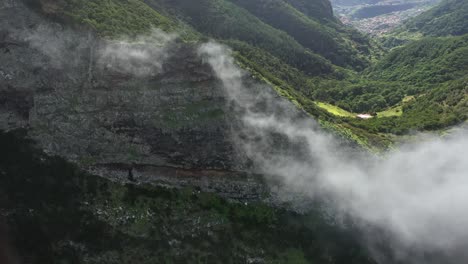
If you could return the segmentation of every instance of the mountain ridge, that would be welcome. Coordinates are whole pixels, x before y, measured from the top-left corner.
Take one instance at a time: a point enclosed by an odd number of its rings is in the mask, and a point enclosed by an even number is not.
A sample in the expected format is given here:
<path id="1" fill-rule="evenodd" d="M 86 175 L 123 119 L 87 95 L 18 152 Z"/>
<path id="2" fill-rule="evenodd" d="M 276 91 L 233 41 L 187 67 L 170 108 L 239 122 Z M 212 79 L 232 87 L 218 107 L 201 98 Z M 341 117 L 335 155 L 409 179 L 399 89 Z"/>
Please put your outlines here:
<path id="1" fill-rule="evenodd" d="M 404 178 L 406 169 L 419 173 L 417 157 L 392 155 L 399 143 L 411 137 L 413 131 L 438 132 L 466 121 L 468 112 L 467 35 L 420 38 L 389 50 L 381 48 L 377 41 L 343 25 L 334 17 L 328 0 L 259 0 L 255 2 L 240 0 L 89 0 L 0 0 L 0 34 L 0 206 L 0 241 L 5 229 L 11 233 L 12 254 L 33 264 L 52 263 L 245 263 L 344 264 L 407 263 L 459 263 L 435 240 L 425 249 L 400 247 L 398 232 L 406 234 L 406 227 L 385 229 L 388 223 L 399 223 L 392 217 L 406 210 L 370 211 L 394 202 L 399 209 L 401 200 L 386 197 L 382 185 L 406 189 L 401 195 L 413 192 L 405 182 L 394 182 L 392 171 L 384 173 L 384 183 L 377 181 L 381 162 L 386 157 L 404 159 L 397 176 Z M 439 155 L 438 149 L 430 148 L 429 159 Z M 410 218 L 412 228 L 419 230 L 419 223 Z M 432 175 L 433 185 L 441 180 L 440 175 Z M 375 195 L 382 203 L 371 203 Z M 433 211 L 428 210 L 428 219 L 433 219 Z M 453 241 L 449 233 L 443 241 Z M 432 226 L 438 229 L 441 225 L 436 221 Z M 350 201 L 334 204 L 343 198 Z"/>

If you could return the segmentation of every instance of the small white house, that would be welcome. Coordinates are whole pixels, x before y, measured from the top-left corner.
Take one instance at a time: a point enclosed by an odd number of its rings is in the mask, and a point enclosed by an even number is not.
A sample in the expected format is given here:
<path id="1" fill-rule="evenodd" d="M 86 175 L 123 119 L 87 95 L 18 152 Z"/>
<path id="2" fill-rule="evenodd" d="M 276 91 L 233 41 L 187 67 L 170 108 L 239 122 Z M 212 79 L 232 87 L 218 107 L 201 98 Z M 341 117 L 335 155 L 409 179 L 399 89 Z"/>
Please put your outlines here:
<path id="1" fill-rule="evenodd" d="M 362 119 L 366 119 L 373 118 L 373 116 L 369 114 L 358 114 L 357 117 Z"/>

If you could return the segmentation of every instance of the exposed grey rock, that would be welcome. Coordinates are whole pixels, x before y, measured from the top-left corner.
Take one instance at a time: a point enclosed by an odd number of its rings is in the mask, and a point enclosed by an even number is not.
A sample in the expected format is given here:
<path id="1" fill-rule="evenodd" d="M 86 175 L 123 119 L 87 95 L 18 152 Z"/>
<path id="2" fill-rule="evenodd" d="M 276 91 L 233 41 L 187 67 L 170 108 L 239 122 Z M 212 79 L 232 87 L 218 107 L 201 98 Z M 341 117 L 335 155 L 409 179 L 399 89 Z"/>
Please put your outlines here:
<path id="1" fill-rule="evenodd" d="M 9 130 L 26 127 L 29 134 L 46 152 L 63 157 L 98 175 L 122 182 L 134 177 L 137 183 L 148 182 L 180 188 L 190 186 L 209 192 L 216 192 L 227 198 L 243 201 L 264 200 L 268 191 L 259 176 L 252 174 L 252 164 L 235 141 L 244 136 L 239 128 L 241 123 L 236 112 L 243 111 L 228 101 L 226 92 L 209 65 L 198 56 L 198 44 L 181 42 L 169 36 L 164 41 L 164 46 L 148 41 L 135 47 L 130 47 L 98 38 L 92 33 L 73 30 L 52 22 L 24 6 L 21 2 L 0 0 L 0 101 L 0 129 Z M 289 117 L 305 115 L 284 99 L 279 99 L 279 104 L 267 104 L 260 102 L 253 107 Z M 293 151 L 301 154 L 301 144 L 288 142 L 283 138 L 272 134 L 272 142 L 282 151 Z M 271 100 L 279 97 L 271 88 L 247 78 L 246 85 L 272 95 Z M 269 203 L 279 204 L 284 201 L 269 196 Z M 121 56 L 122 49 L 133 48 L 127 56 Z M 133 59 L 147 53 L 152 55 L 141 60 Z M 131 178 L 127 175 L 131 166 L 136 167 Z M 142 66 L 144 74 L 134 73 Z M 153 57 L 160 61 L 152 62 Z"/>
<path id="2" fill-rule="evenodd" d="M 269 191 L 260 175 L 236 171 L 201 169 L 186 169 L 170 167 L 159 167 L 151 165 L 134 165 L 132 171 L 134 178 L 134 183 L 139 184 L 150 184 L 172 188 L 193 188 L 200 191 L 216 193 L 227 199 L 244 202 L 259 201 L 263 201 L 270 202 Z M 106 164 L 102 165 L 93 166 L 90 170 L 93 174 L 114 180 L 112 181 L 131 183 L 128 178 L 129 165 L 125 164 Z"/>
<path id="3" fill-rule="evenodd" d="M 197 45 L 173 42 L 165 52 L 168 58 L 161 62 L 161 71 L 149 76 L 136 76 L 103 64 L 97 54 L 107 43 L 88 33 L 75 32 L 46 20 L 17 2 L 1 1 L 0 20 L 9 22 L 0 25 L 3 46 L 0 52 L 0 104 L 2 119 L 0 128 L 11 129 L 28 126 L 31 134 L 49 153 L 62 156 L 85 165 L 116 163 L 135 163 L 191 168 L 233 169 L 243 166 L 234 160 L 236 156 L 229 135 L 232 118 L 226 114 L 226 104 L 220 84 L 214 77 L 210 67 L 202 62 L 196 53 Z"/>
<path id="4" fill-rule="evenodd" d="M 183 43 L 171 39 L 168 48 L 149 47 L 151 52 L 164 52 L 156 57 L 162 61 L 154 63 L 146 61 L 145 66 L 158 66 L 148 74 L 135 74 L 134 70 L 125 72 L 125 63 L 113 68 L 113 57 L 107 57 L 103 60 L 102 51 L 109 47 L 108 41 L 100 39 L 91 33 L 72 30 L 50 21 L 26 7 L 19 1 L 0 1 L 0 8 L 0 129 L 9 130 L 27 127 L 29 135 L 49 154 L 61 156 L 96 174 L 121 182 L 128 181 L 128 168 L 134 166 L 135 184 L 150 183 L 179 188 L 191 186 L 202 191 L 219 193 L 226 198 L 245 201 L 261 200 L 267 191 L 259 176 L 249 176 L 246 158 L 233 142 L 232 132 L 238 122 L 226 100 L 226 94 L 209 65 L 204 63 L 197 54 L 198 44 Z"/>
<path id="5" fill-rule="evenodd" d="M 15 7 L 17 2 L 16 0 L 0 0 L 0 9 L 5 9 Z"/>

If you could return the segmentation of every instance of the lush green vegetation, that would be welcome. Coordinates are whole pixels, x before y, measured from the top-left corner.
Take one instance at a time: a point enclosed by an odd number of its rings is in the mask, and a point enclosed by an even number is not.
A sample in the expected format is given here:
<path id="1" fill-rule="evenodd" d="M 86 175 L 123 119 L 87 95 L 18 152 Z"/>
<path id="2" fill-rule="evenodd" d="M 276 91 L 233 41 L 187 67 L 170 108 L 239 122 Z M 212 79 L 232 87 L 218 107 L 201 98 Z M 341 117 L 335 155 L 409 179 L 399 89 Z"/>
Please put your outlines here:
<path id="1" fill-rule="evenodd" d="M 369 41 L 363 36 L 357 46 L 360 47 L 366 47 L 366 50 L 358 50 L 355 48 L 356 44 L 346 33 L 349 31 L 342 26 L 339 29 L 346 30 L 343 34 L 336 29 L 338 26 L 336 21 L 331 21 L 324 23 L 317 19 L 306 15 L 302 13 L 286 2 L 263 0 L 258 1 L 238 0 L 229 0 L 244 8 L 271 26 L 285 32 L 291 36 L 302 45 L 315 53 L 322 55 L 336 65 L 342 66 L 346 66 L 357 69 L 363 69 L 368 63 L 368 58 L 364 57 L 369 55 Z"/>
<path id="2" fill-rule="evenodd" d="M 176 24 L 172 21 L 147 6 L 138 0 L 128 0 L 124 1 L 120 0 L 104 1 L 93 0 L 89 1 L 77 0 L 68 0 L 68 3 L 65 7 L 65 13 L 78 21 L 89 25 L 98 31 L 105 35 L 113 35 L 122 34 L 133 35 L 147 31 L 152 27 L 156 27 L 167 31 L 175 29 Z"/>
<path id="3" fill-rule="evenodd" d="M 336 116 L 343 117 L 356 118 L 358 114 L 354 113 L 352 113 L 338 106 L 322 102 L 316 102 L 317 106 Z M 374 113 L 376 118 L 377 117 L 386 117 L 401 116 L 403 113 L 403 109 L 401 105 L 398 105 L 391 107 L 382 111 Z"/>
<path id="4" fill-rule="evenodd" d="M 193 189 L 174 190 L 144 185 L 120 184 L 85 173 L 58 157 L 48 157 L 32 146 L 32 142 L 22 137 L 20 132 L 0 134 L 0 203 L 2 222 L 6 223 L 13 250 L 17 251 L 18 255 L 29 263 L 242 263 L 255 258 L 263 259 L 267 263 L 332 263 L 336 264 L 373 263 L 368 254 L 356 241 L 355 231 L 330 224 L 319 212 L 313 211 L 302 215 L 256 203 L 249 204 L 229 202 L 214 194 L 202 193 Z"/>
<path id="5" fill-rule="evenodd" d="M 78 24 L 88 26 L 102 36 L 110 37 L 131 36 L 149 32 L 152 28 L 157 28 L 167 32 L 177 32 L 182 37 L 186 39 L 195 39 L 199 36 L 194 30 L 182 22 L 176 20 L 164 15 L 148 6 L 139 0 L 108 0 L 104 1 L 94 0 L 64 0 L 55 4 L 56 8 L 49 9 L 44 5 L 43 11 L 59 18 L 73 21 Z M 34 4 L 39 0 L 25 0 Z"/>
<path id="6" fill-rule="evenodd" d="M 386 47 L 396 47 L 421 38 L 427 36 L 460 36 L 468 33 L 468 2 L 464 0 L 443 0 L 440 4 L 414 18 L 410 19 L 394 31 L 384 37 L 383 42 Z"/>
<path id="7" fill-rule="evenodd" d="M 345 110 L 337 106 L 326 103 L 320 102 L 316 102 L 317 106 L 324 109 L 330 113 L 331 113 L 336 116 L 347 117 L 349 117 L 354 118 L 356 115 Z"/>
<path id="8" fill-rule="evenodd" d="M 430 84 L 435 84 L 464 77 L 468 71 L 468 35 L 457 37 L 426 38 L 412 42 L 402 47 L 393 50 L 379 62 L 370 68 L 370 78 L 387 81 L 399 81 L 420 86 Z"/>
<path id="9" fill-rule="evenodd" d="M 405 85 L 401 83 L 375 80 L 370 80 L 363 77 L 359 77 L 354 79 L 350 79 L 343 81 L 322 81 L 323 85 L 320 85 L 318 89 L 314 93 L 314 97 L 319 100 L 331 103 L 351 112 L 360 113 L 369 112 L 373 113 L 374 112 L 382 111 L 399 103 L 408 94 L 413 94 L 418 91 L 411 85 Z"/>
<path id="10" fill-rule="evenodd" d="M 399 104 L 405 96 L 423 93 L 435 88 L 444 82 L 457 80 L 465 76 L 468 71 L 468 35 L 457 37 L 435 38 L 426 38 L 393 50 L 380 61 L 368 69 L 364 76 L 347 78 L 343 81 L 323 81 L 315 91 L 314 98 L 332 103 L 352 112 L 377 112 Z"/>
<path id="11" fill-rule="evenodd" d="M 392 107 L 383 111 L 377 113 L 377 117 L 388 117 L 401 116 L 403 112 L 403 110 L 402 106 L 396 106 Z"/>
<path id="12" fill-rule="evenodd" d="M 285 63 L 290 65 L 300 70 L 308 75 L 320 75 L 329 74 L 333 72 L 332 64 L 321 56 L 304 47 L 293 38 L 284 32 L 273 27 L 265 23 L 257 17 L 242 8 L 227 0 L 203 0 L 199 1 L 177 0 L 147 0 L 146 2 L 153 7 L 162 6 L 174 15 L 180 17 L 199 31 L 207 36 L 223 40 L 238 40 L 262 49 L 280 59 Z"/>
<path id="13" fill-rule="evenodd" d="M 376 113 L 379 118 L 366 120 L 345 120 L 352 126 L 373 132 L 402 134 L 412 130 L 430 130 L 439 129 L 459 123 L 466 120 L 466 97 L 468 93 L 466 79 L 468 71 L 468 35 L 453 37 L 424 38 L 394 49 L 381 60 L 367 70 L 360 76 L 351 76 L 342 81 L 330 80 L 322 82 L 315 91 L 314 98 L 333 104 L 353 113 Z M 413 100 L 405 100 L 409 96 L 415 96 Z"/>
<path id="14" fill-rule="evenodd" d="M 329 22 L 335 20 L 331 3 L 329 1 L 317 0 L 313 1 L 307 0 L 284 0 L 296 9 L 309 17 L 317 19 L 321 21 Z"/>
<path id="15" fill-rule="evenodd" d="M 402 103 L 402 115 L 398 117 L 385 117 L 367 120 L 349 120 L 350 124 L 372 132 L 381 132 L 398 134 L 402 134 L 412 130 L 429 130 L 442 129 L 446 127 L 460 123 L 468 118 L 468 79 L 464 78 L 457 80 L 444 83 L 422 95 L 417 96 L 415 99 Z"/>
<path id="16" fill-rule="evenodd" d="M 372 133 L 391 133 L 400 135 L 413 130 L 431 130 L 440 129 L 460 123 L 467 119 L 468 108 L 467 107 L 468 83 L 466 78 L 447 82 L 439 85 L 425 93 L 416 96 L 415 99 L 405 102 L 404 100 L 395 106 L 388 108 L 376 113 L 378 118 L 363 120 L 353 118 L 349 119 L 344 119 L 344 122 L 354 127 L 363 129 Z"/>
<path id="17" fill-rule="evenodd" d="M 412 32 L 420 32 L 428 36 L 436 36 L 459 35 L 468 34 L 468 2 L 465 0 L 443 0 L 441 4 L 414 18 L 408 21 L 401 30 Z"/>

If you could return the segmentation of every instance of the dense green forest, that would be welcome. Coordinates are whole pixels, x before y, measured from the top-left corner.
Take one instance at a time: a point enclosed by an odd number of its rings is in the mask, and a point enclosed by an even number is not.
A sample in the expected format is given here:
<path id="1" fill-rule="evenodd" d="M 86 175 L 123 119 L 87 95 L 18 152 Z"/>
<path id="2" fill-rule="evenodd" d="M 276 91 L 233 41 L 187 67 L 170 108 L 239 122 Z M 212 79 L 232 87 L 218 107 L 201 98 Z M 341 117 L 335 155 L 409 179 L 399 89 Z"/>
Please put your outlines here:
<path id="1" fill-rule="evenodd" d="M 298 0 L 284 0 L 296 9 L 306 15 L 313 18 L 317 19 L 321 21 L 326 21 L 335 20 L 334 16 L 331 3 L 328 1 L 318 1 Z"/>
<path id="2" fill-rule="evenodd" d="M 443 0 L 441 4 L 408 21 L 403 25 L 402 29 L 411 32 L 419 32 L 428 36 L 438 36 L 459 35 L 468 34 L 468 2 L 464 0 Z"/>
<path id="3" fill-rule="evenodd" d="M 440 4 L 417 16 L 406 21 L 396 29 L 383 37 L 383 45 L 391 48 L 408 43 L 408 42 L 419 39 L 423 37 L 458 36 L 463 35 L 468 33 L 468 2 L 464 0 L 443 0 Z"/>
<path id="4" fill-rule="evenodd" d="M 330 74 L 334 71 L 331 63 L 319 54 L 314 53 L 300 44 L 292 37 L 285 32 L 271 26 L 244 9 L 227 0 L 204 0 L 195 2 L 183 0 L 168 1 L 158 0 L 148 0 L 148 5 L 163 5 L 166 9 L 171 10 L 173 14 L 178 14 L 200 32 L 210 37 L 223 40 L 238 40 L 253 46 L 261 48 L 286 63 L 300 70 L 308 75 L 325 75 Z"/>
<path id="5" fill-rule="evenodd" d="M 359 54 L 369 54 L 369 41 L 363 37 L 359 39 L 352 39 L 353 34 L 357 36 L 358 34 L 349 29 L 338 24 L 333 17 L 328 19 L 326 23 L 320 21 L 313 17 L 305 15 L 286 2 L 278 1 L 262 1 L 230 0 L 258 17 L 264 22 L 274 27 L 287 33 L 305 47 L 316 53 L 321 55 L 330 60 L 333 64 L 341 66 L 350 66 L 357 69 L 363 69 L 367 64 L 366 57 Z M 358 50 L 354 49 L 352 40 L 356 43 L 359 43 Z"/>
<path id="6" fill-rule="evenodd" d="M 364 75 L 355 78 L 329 84 L 331 87 L 317 90 L 315 97 L 320 100 L 334 104 L 344 109 L 355 113 L 368 112 L 372 113 L 383 111 L 387 109 L 395 109 L 399 111 L 392 116 L 381 116 L 377 113 L 377 118 L 366 120 L 349 119 L 346 122 L 369 131 L 400 134 L 413 130 L 428 130 L 441 129 L 462 122 L 467 119 L 468 87 L 467 77 L 468 69 L 468 35 L 458 37 L 424 38 L 394 49 L 380 61 L 365 71 Z"/>
<path id="7" fill-rule="evenodd" d="M 465 78 L 444 83 L 437 86 L 426 93 L 418 95 L 410 100 L 402 103 L 400 107 L 402 114 L 401 116 L 375 118 L 368 120 L 363 120 L 353 119 L 347 121 L 353 125 L 364 129 L 368 131 L 376 132 L 391 133 L 400 135 L 413 130 L 419 131 L 443 129 L 449 126 L 458 124 L 468 118 L 468 79 Z"/>
<path id="8" fill-rule="evenodd" d="M 334 83 L 334 87 L 318 88 L 315 95 L 317 99 L 335 103 L 343 108 L 354 112 L 379 111 L 397 104 L 406 96 L 421 94 L 436 87 L 440 84 L 465 77 L 468 70 L 468 35 L 458 37 L 425 38 L 393 50 L 381 60 L 366 70 L 362 76 L 342 82 Z"/>
<path id="9" fill-rule="evenodd" d="M 157 10 L 151 8 L 139 0 L 130 0 L 126 1 L 116 0 L 106 1 L 92 0 L 88 1 L 80 0 L 64 0 L 58 4 L 59 9 L 48 10 L 45 8 L 40 11 L 47 13 L 51 12 L 55 16 L 62 18 L 70 19 L 79 25 L 84 25 L 89 27 L 104 37 L 112 37 L 133 36 L 148 33 L 152 28 L 157 28 L 167 32 L 176 32 L 183 38 L 189 40 L 196 40 L 200 36 L 197 32 L 181 21 L 174 19 L 162 14 Z M 41 1 L 31 0 L 24 0 L 32 6 L 41 8 Z"/>
<path id="10" fill-rule="evenodd" d="M 370 68 L 370 76 L 374 79 L 378 79 L 388 81 L 399 81 L 415 85 L 436 84 L 451 80 L 458 79 L 465 76 L 468 71 L 468 35 L 457 37 L 450 37 L 438 38 L 430 37 L 419 40 L 393 50 L 379 62 Z"/>

